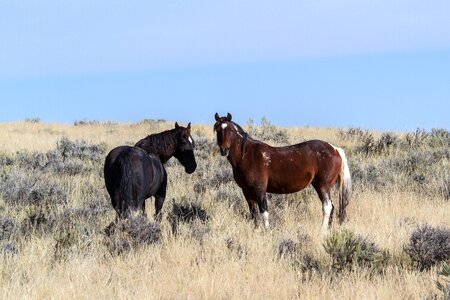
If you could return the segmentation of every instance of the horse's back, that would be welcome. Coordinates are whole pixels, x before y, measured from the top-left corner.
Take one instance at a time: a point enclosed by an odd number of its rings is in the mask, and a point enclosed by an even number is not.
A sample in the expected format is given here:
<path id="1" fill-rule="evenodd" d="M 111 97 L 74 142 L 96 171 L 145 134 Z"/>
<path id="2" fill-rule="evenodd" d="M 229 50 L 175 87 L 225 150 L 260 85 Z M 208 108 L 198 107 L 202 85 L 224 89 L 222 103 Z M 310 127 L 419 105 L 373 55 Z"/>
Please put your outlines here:
<path id="1" fill-rule="evenodd" d="M 125 175 L 129 177 L 129 181 L 133 190 L 133 194 L 139 197 L 144 197 L 146 198 L 155 193 L 165 178 L 165 170 L 159 158 L 152 154 L 148 154 L 142 149 L 138 147 L 124 146 L 120 146 L 111 150 L 107 156 L 105 162 L 104 171 L 105 181 L 108 192 L 112 193 L 115 188 L 114 186 L 119 185 Z"/>
<path id="2" fill-rule="evenodd" d="M 252 169 L 258 169 L 257 173 L 261 174 L 267 181 L 267 191 L 277 193 L 290 193 L 303 189 L 315 180 L 335 181 L 339 172 L 341 165 L 341 159 L 336 149 L 328 143 L 320 140 L 311 140 L 292 145 L 280 147 L 274 147 L 259 142 L 254 144 L 253 155 L 253 160 L 250 164 Z"/>
<path id="3" fill-rule="evenodd" d="M 317 175 L 323 172 L 327 173 L 334 172 L 341 167 L 342 160 L 337 149 L 329 143 L 321 140 L 310 140 L 297 144 L 288 147 L 291 157 L 295 164 L 312 171 Z"/>

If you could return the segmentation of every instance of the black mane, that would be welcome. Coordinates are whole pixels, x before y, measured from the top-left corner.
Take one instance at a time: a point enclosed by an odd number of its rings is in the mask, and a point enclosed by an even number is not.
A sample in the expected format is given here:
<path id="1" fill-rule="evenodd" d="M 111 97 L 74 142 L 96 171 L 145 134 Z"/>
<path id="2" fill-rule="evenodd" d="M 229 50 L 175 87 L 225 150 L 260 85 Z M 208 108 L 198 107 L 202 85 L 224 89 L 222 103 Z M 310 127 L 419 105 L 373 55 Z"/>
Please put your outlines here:
<path id="1" fill-rule="evenodd" d="M 244 131 L 242 127 L 238 124 L 232 121 L 231 123 L 238 129 L 238 133 L 242 135 L 243 136 L 245 136 L 250 137 L 247 132 Z"/>
<path id="2" fill-rule="evenodd" d="M 160 133 L 152 134 L 141 140 L 137 142 L 135 146 L 144 149 L 148 153 L 157 155 L 160 159 L 163 164 L 169 160 L 173 156 L 175 152 L 177 142 L 176 139 L 176 129 L 172 129 Z"/>

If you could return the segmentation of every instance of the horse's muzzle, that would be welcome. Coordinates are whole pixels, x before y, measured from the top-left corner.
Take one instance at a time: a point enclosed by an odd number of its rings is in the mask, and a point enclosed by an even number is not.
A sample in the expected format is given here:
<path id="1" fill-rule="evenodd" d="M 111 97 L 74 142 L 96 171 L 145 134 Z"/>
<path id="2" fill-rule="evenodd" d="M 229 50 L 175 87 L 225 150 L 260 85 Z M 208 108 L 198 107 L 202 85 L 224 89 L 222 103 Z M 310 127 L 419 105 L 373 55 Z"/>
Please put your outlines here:
<path id="1" fill-rule="evenodd" d="M 220 151 L 221 155 L 224 156 L 228 156 L 229 154 L 230 148 L 222 148 L 221 146 Z"/>
<path id="2" fill-rule="evenodd" d="M 186 167 L 185 168 L 185 172 L 188 174 L 192 174 L 196 169 L 196 163 L 194 166 Z"/>

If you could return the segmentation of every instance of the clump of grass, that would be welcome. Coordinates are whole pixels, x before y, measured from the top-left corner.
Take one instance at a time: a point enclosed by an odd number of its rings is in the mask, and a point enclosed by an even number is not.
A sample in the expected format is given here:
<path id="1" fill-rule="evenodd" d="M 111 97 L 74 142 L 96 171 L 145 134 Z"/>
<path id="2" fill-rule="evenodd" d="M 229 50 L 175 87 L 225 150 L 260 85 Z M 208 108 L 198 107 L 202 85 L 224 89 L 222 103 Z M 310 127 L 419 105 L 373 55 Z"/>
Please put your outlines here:
<path id="1" fill-rule="evenodd" d="M 341 139 L 350 140 L 357 140 L 359 139 L 368 133 L 368 131 L 364 129 L 362 129 L 358 127 L 351 127 L 347 129 L 340 129 L 339 131 L 339 135 Z"/>
<path id="2" fill-rule="evenodd" d="M 245 199 L 243 194 L 240 188 L 234 183 L 229 183 L 231 184 L 221 185 L 215 190 L 214 195 L 215 200 L 222 202 L 226 202 L 231 207 L 239 208 L 241 203 L 245 202 Z"/>
<path id="3" fill-rule="evenodd" d="M 447 228 L 435 228 L 425 224 L 424 226 L 418 227 L 411 235 L 408 243 L 404 246 L 404 250 L 410 257 L 415 265 L 421 270 L 425 270 L 430 268 L 435 264 L 446 261 L 450 259 L 450 230 Z"/>
<path id="4" fill-rule="evenodd" d="M 76 255 L 80 255 L 84 256 L 88 255 L 94 251 L 93 235 L 89 224 L 79 224 L 69 221 L 68 223 L 64 224 L 55 232 L 54 237 L 55 241 L 53 261 L 63 261 L 67 260 Z"/>
<path id="5" fill-rule="evenodd" d="M 425 141 L 429 138 L 429 133 L 428 133 L 423 129 L 417 128 L 415 132 L 408 133 L 405 137 L 406 142 L 408 146 L 415 148 L 422 147 L 420 146 L 425 145 Z"/>
<path id="6" fill-rule="evenodd" d="M 14 235 L 17 230 L 17 226 L 15 222 L 12 218 L 0 216 L 0 241 L 3 240 L 10 240 L 10 238 Z"/>
<path id="7" fill-rule="evenodd" d="M 41 119 L 38 117 L 34 117 L 32 118 L 27 118 L 24 120 L 26 123 L 30 123 L 34 124 L 41 123 Z"/>
<path id="8" fill-rule="evenodd" d="M 375 138 L 374 138 L 372 133 L 367 132 L 364 136 L 360 137 L 360 144 L 356 149 L 357 153 L 358 152 L 364 153 L 367 156 L 375 151 L 376 147 L 376 143 Z"/>
<path id="9" fill-rule="evenodd" d="M 400 142 L 398 138 L 393 133 L 385 132 L 376 143 L 375 147 L 375 151 L 379 154 L 385 153 L 389 153 L 389 150 L 398 147 L 398 146 Z"/>
<path id="10" fill-rule="evenodd" d="M 233 182 L 233 177 L 232 170 L 228 165 L 223 167 L 218 167 L 213 171 L 206 171 L 199 170 L 197 175 L 199 180 L 194 184 L 194 191 L 197 193 L 204 193 L 208 189 L 216 190 L 222 186 L 226 185 L 231 182 Z"/>
<path id="11" fill-rule="evenodd" d="M 164 119 L 153 119 L 147 118 L 137 122 L 138 125 L 157 124 L 160 123 L 164 123 L 167 121 Z"/>
<path id="12" fill-rule="evenodd" d="M 205 209 L 202 208 L 201 205 L 192 203 L 187 205 L 178 203 L 175 203 L 175 200 L 173 200 L 173 205 L 172 210 L 169 215 L 169 219 L 172 227 L 172 231 L 175 235 L 177 232 L 178 226 L 180 222 L 187 223 L 191 223 L 197 220 L 203 223 L 206 223 L 209 217 Z"/>
<path id="13" fill-rule="evenodd" d="M 387 263 L 388 256 L 387 252 L 382 250 L 374 243 L 367 238 L 356 234 L 348 230 L 344 230 L 340 231 L 332 231 L 325 241 L 324 247 L 325 251 L 332 257 L 332 266 L 334 270 L 341 271 L 347 269 L 354 269 L 358 267 L 368 268 L 374 270 L 378 270 Z"/>
<path id="14" fill-rule="evenodd" d="M 18 253 L 19 252 L 17 247 L 14 243 L 10 242 L 4 242 L 0 241 L 0 255 L 2 255 L 4 257 L 11 257 Z"/>
<path id="15" fill-rule="evenodd" d="M 63 138 L 57 142 L 56 148 L 45 153 L 39 152 L 35 152 L 19 151 L 13 158 L 5 155 L 0 155 L 0 163 L 3 159 L 4 165 L 15 165 L 20 168 L 26 170 L 55 173 L 63 175 L 75 175 L 85 173 L 89 173 L 96 169 L 100 169 L 106 152 L 106 145 L 91 144 L 85 141 L 72 141 L 67 138 Z"/>
<path id="16" fill-rule="evenodd" d="M 73 122 L 74 126 L 86 126 L 91 125 L 89 126 L 96 125 L 100 124 L 100 122 L 96 120 L 77 120 Z"/>
<path id="17" fill-rule="evenodd" d="M 0 153 L 0 166 L 10 166 L 14 164 L 14 158 L 9 155 L 5 153 L 1 152 Z"/>
<path id="18" fill-rule="evenodd" d="M 67 195 L 64 189 L 54 181 L 38 173 L 34 174 L 18 169 L 17 169 L 3 175 L 0 179 L 0 183 L 1 193 L 6 203 L 12 205 L 40 205 L 51 206 L 65 204 L 67 200 Z"/>
<path id="19" fill-rule="evenodd" d="M 193 223 L 196 221 L 205 224 L 208 220 L 209 217 L 205 209 L 202 208 L 201 205 L 193 203 L 188 204 L 184 204 L 176 203 L 174 199 L 173 202 L 172 210 L 169 214 L 169 220 L 172 227 L 172 233 L 177 235 L 178 231 L 178 227 L 180 223 L 188 223 L 195 225 L 191 226 L 192 232 L 192 236 L 202 241 L 204 236 L 209 230 L 208 228 L 204 228 L 198 224 Z"/>
<path id="20" fill-rule="evenodd" d="M 208 216 L 205 209 L 202 208 L 201 205 L 192 203 L 188 205 L 174 203 L 173 206 L 170 216 L 171 219 L 177 219 L 178 221 L 185 222 L 191 222 L 197 219 L 202 220 L 200 221 L 205 222 L 208 220 Z"/>
<path id="21" fill-rule="evenodd" d="M 373 134 L 367 131 L 363 131 L 358 137 L 359 144 L 356 148 L 356 152 L 365 154 L 366 157 L 372 155 L 389 154 L 390 149 L 393 149 L 399 146 L 400 142 L 398 138 L 392 133 L 387 132 L 383 133 L 381 137 L 377 140 L 373 135 Z"/>
<path id="22" fill-rule="evenodd" d="M 444 262 L 441 269 L 438 273 L 438 278 L 436 282 L 436 286 L 442 293 L 443 299 L 450 299 L 450 262 Z"/>
<path id="23" fill-rule="evenodd" d="M 120 255 L 139 248 L 146 245 L 151 245 L 160 242 L 161 238 L 161 230 L 158 224 L 150 222 L 146 217 L 141 215 L 125 219 L 120 219 L 110 224 L 105 230 L 105 243 L 110 253 Z"/>
<path id="24" fill-rule="evenodd" d="M 71 141 L 69 138 L 65 137 L 57 142 L 56 150 L 61 154 L 64 159 L 73 158 L 78 158 L 82 160 L 87 160 L 99 162 L 103 160 L 105 156 L 106 150 L 106 145 L 91 144 L 87 142 L 82 140 L 78 141 Z"/>
<path id="25" fill-rule="evenodd" d="M 210 158 L 211 154 L 218 150 L 218 147 L 215 141 L 204 137 L 195 137 L 195 155 L 198 160 L 205 160 Z"/>
<path id="26" fill-rule="evenodd" d="M 95 238 L 102 232 L 101 223 L 101 218 L 105 212 L 104 210 L 88 207 L 83 207 L 79 208 L 69 208 L 64 210 L 63 212 L 53 216 L 52 219 L 51 233 L 56 243 L 54 247 L 54 261 L 64 261 L 74 256 L 86 256 L 91 254 L 94 252 L 96 244 L 94 242 Z"/>
<path id="27" fill-rule="evenodd" d="M 242 244 L 239 240 L 231 238 L 227 238 L 225 241 L 227 248 L 233 256 L 234 256 L 239 259 L 241 259 L 248 254 L 248 248 L 243 245 Z"/>
<path id="28" fill-rule="evenodd" d="M 86 222 L 92 223 L 97 221 L 98 218 L 104 215 L 109 211 L 110 211 L 110 208 L 108 207 L 101 206 L 99 207 L 94 204 L 94 205 L 89 207 L 75 208 L 70 208 L 65 210 L 63 214 L 63 218 L 68 219 L 73 219 L 82 220 Z"/>
<path id="29" fill-rule="evenodd" d="M 27 237 L 34 235 L 42 235 L 47 234 L 52 232 L 56 223 L 56 219 L 54 215 L 50 214 L 40 207 L 31 206 L 27 208 L 26 217 L 22 221 L 20 227 L 20 231 L 22 236 Z"/>
<path id="30" fill-rule="evenodd" d="M 16 245 L 18 234 L 17 236 L 18 230 L 18 226 L 12 218 L 0 216 L 0 255 L 8 257 L 17 254 L 18 252 Z"/>
<path id="31" fill-rule="evenodd" d="M 437 147 L 442 146 L 446 147 L 450 146 L 450 133 L 448 130 L 440 128 L 433 128 L 431 131 L 429 145 L 433 147 Z"/>
<path id="32" fill-rule="evenodd" d="M 307 250 L 310 245 L 311 240 L 308 235 L 300 235 L 298 240 L 299 241 L 295 242 L 291 239 L 286 239 L 281 241 L 278 246 L 278 255 L 279 259 L 284 259 L 289 261 L 291 266 L 295 269 L 306 275 L 311 275 L 315 273 L 322 273 L 322 266 L 319 260 L 318 260 L 310 253 Z"/>
<path id="33" fill-rule="evenodd" d="M 279 243 L 278 250 L 278 255 L 280 258 L 291 257 L 296 256 L 298 251 L 298 245 L 294 241 L 290 239 L 285 239 L 287 240 L 283 240 Z"/>
<path id="34" fill-rule="evenodd" d="M 271 143 L 277 145 L 285 145 L 289 144 L 290 140 L 286 130 L 278 127 L 270 123 L 270 121 L 266 117 L 262 117 L 260 126 L 255 126 L 253 120 L 250 119 L 247 124 L 248 130 L 248 134 L 253 137 L 264 142 Z"/>

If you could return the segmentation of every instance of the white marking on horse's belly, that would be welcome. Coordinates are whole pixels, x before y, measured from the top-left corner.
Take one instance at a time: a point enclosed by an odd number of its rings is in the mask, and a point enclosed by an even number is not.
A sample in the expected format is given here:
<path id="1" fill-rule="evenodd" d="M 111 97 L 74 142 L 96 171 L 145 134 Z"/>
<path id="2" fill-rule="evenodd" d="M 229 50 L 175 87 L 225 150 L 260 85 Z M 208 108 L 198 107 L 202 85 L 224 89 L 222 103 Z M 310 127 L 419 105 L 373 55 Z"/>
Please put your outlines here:
<path id="1" fill-rule="evenodd" d="M 222 123 L 221 125 L 222 129 L 228 128 L 227 127 L 228 125 L 226 123 Z"/>

